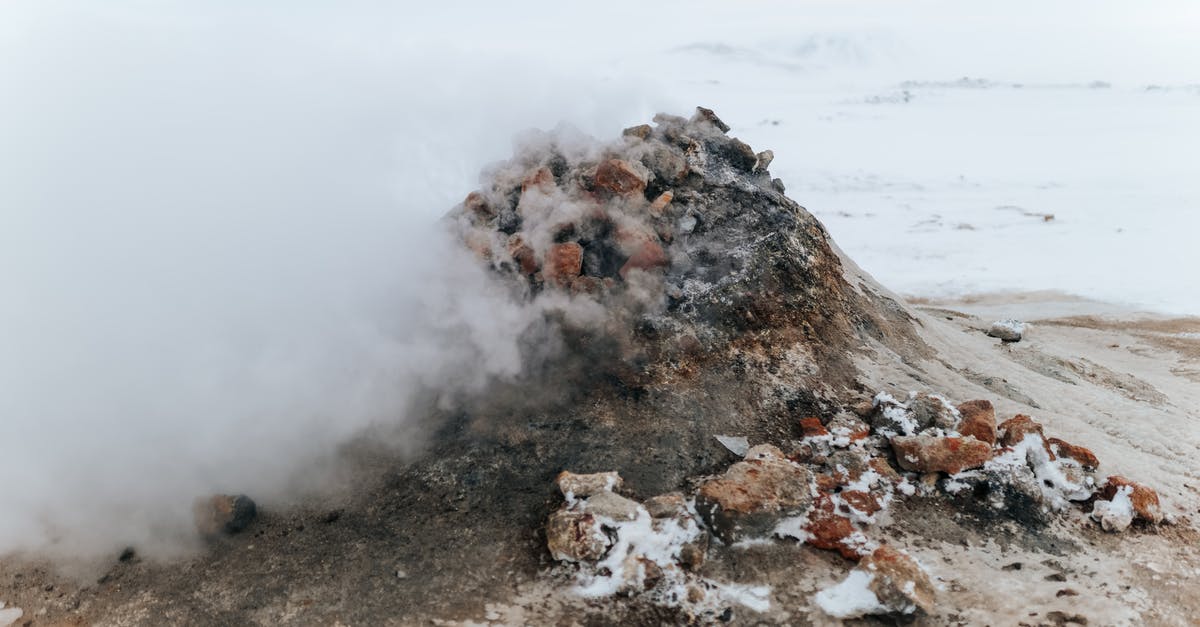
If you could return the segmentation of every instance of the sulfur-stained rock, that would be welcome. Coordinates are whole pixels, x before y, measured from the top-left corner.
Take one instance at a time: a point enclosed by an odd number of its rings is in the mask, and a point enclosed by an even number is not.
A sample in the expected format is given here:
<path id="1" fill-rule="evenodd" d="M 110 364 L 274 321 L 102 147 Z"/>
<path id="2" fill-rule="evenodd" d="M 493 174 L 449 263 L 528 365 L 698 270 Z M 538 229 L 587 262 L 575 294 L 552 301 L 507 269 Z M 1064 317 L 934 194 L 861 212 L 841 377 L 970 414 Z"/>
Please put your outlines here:
<path id="1" fill-rule="evenodd" d="M 1094 469 L 1098 468 L 1099 462 L 1095 454 L 1090 450 L 1084 447 L 1070 444 L 1058 438 L 1047 438 L 1046 442 L 1050 446 L 1051 450 L 1057 457 L 1073 459 L 1086 469 Z"/>
<path id="2" fill-rule="evenodd" d="M 849 517 L 837 512 L 832 496 L 823 492 L 816 500 L 808 515 L 808 521 L 804 528 L 808 535 L 805 542 L 815 548 L 838 551 L 842 556 L 848 559 L 857 560 L 861 558 L 861 547 L 855 541 L 860 533 Z"/>
<path id="3" fill-rule="evenodd" d="M 733 464 L 725 474 L 702 484 L 697 494 L 696 510 L 719 538 L 729 543 L 748 537 L 767 536 L 782 517 L 804 514 L 812 505 L 810 487 L 811 475 L 807 469 L 790 461 L 775 447 L 759 445 L 751 449 L 743 461 Z"/>
<path id="4" fill-rule="evenodd" d="M 972 437 L 936 436 L 922 434 L 917 436 L 895 436 L 891 441 L 899 465 L 906 470 L 918 472 L 944 472 L 950 474 L 955 474 L 967 469 L 980 467 L 992 457 L 992 447 Z"/>
<path id="5" fill-rule="evenodd" d="M 601 491 L 610 491 L 618 489 L 623 485 L 623 481 L 617 472 L 613 471 L 587 474 L 578 474 L 563 470 L 556 478 L 556 484 L 562 494 L 569 498 L 586 498 Z"/>
<path id="6" fill-rule="evenodd" d="M 996 444 L 996 419 L 994 407 L 989 400 L 971 400 L 960 404 L 957 408 L 962 418 L 957 430 L 964 436 L 971 436 L 990 445 Z"/>
<path id="7" fill-rule="evenodd" d="M 1127 494 L 1137 519 L 1157 524 L 1163 520 L 1163 514 L 1157 492 L 1148 486 L 1128 479 L 1122 476 L 1113 475 L 1107 478 L 1106 483 L 1100 492 L 1099 498 L 1106 501 L 1113 501 L 1119 490 Z"/>
<path id="8" fill-rule="evenodd" d="M 215 495 L 197 501 L 193 508 L 194 519 L 198 531 L 204 536 L 214 536 L 222 533 L 233 534 L 245 529 L 257 517 L 257 507 L 253 500 L 244 495 Z"/>
<path id="9" fill-rule="evenodd" d="M 555 560 L 573 562 L 598 560 L 606 553 L 611 544 L 610 538 L 604 533 L 598 520 L 590 513 L 564 510 L 552 513 L 546 525 L 547 547 Z"/>
<path id="10" fill-rule="evenodd" d="M 1001 423 L 997 428 L 999 442 L 1005 447 L 1015 447 L 1029 435 L 1034 435 L 1041 439 L 1042 446 L 1049 455 L 1051 460 L 1057 459 L 1045 438 L 1042 425 L 1026 415 L 1019 414 Z"/>
<path id="11" fill-rule="evenodd" d="M 674 193 L 668 190 L 661 193 L 649 206 L 649 211 L 653 216 L 658 217 L 662 216 L 673 199 Z"/>

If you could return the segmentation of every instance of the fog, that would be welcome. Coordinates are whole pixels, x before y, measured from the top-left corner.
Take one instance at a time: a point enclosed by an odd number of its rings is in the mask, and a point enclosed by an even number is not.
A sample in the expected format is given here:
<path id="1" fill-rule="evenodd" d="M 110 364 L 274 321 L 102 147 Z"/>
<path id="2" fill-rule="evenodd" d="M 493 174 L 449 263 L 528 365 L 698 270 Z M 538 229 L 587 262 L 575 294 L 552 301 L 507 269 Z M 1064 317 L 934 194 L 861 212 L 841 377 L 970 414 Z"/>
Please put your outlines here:
<path id="1" fill-rule="evenodd" d="M 541 320 L 538 310 L 512 303 L 438 226 L 437 218 L 475 186 L 482 167 L 509 154 L 514 137 L 528 128 L 564 125 L 604 138 L 661 110 L 685 113 L 698 103 L 714 107 L 759 148 L 775 148 L 785 180 L 806 179 L 816 166 L 934 172 L 956 157 L 908 146 L 903 160 L 863 132 L 824 131 L 801 123 L 787 136 L 759 122 L 803 110 L 796 93 L 832 101 L 906 80 L 952 80 L 964 75 L 1061 84 L 1100 80 L 1186 85 L 1193 81 L 1195 6 L 1173 2 L 1135 14 L 1114 3 L 887 3 L 665 2 L 650 8 L 619 2 L 600 7 L 563 3 L 205 2 L 10 2 L 0 5 L 0 472 L 0 551 L 41 548 L 64 556 L 103 553 L 130 544 L 165 550 L 187 545 L 191 499 L 216 491 L 246 492 L 268 505 L 283 504 L 321 481 L 337 448 L 371 425 L 403 426 L 418 393 L 462 394 L 522 371 L 520 335 Z M 422 446 L 415 432 L 396 449 L 413 454 Z M 1169 175 L 1183 169 L 1171 152 Z"/>

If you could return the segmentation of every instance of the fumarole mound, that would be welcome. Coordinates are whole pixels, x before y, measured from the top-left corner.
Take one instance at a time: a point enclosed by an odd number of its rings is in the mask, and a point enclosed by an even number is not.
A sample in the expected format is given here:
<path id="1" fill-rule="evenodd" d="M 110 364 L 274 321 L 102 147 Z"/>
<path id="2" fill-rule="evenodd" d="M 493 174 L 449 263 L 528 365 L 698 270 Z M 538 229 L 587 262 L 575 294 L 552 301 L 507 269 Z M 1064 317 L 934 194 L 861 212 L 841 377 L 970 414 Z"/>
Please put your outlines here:
<path id="1" fill-rule="evenodd" d="M 532 135 L 444 220 L 450 230 L 515 298 L 545 319 L 525 337 L 526 373 L 467 398 L 439 399 L 426 408 L 429 435 L 421 458 L 401 460 L 364 442 L 348 451 L 358 480 L 339 502 L 263 511 L 244 531 L 209 539 L 207 551 L 184 565 L 122 559 L 96 585 L 71 585 L 42 570 L 18 567 L 0 595 L 15 606 L 47 608 L 45 619 L 110 624 L 161 624 L 161 617 L 196 624 L 759 624 L 825 624 L 846 619 L 934 624 L 1066 624 L 1127 611 L 1109 592 L 1123 582 L 1096 568 L 1088 585 L 1067 583 L 1092 569 L 1091 555 L 1116 555 L 1119 537 L 1145 538 L 1172 521 L 1155 490 L 1138 479 L 1098 474 L 1103 461 L 1083 442 L 1067 442 L 1020 387 L 1038 374 L 1016 374 L 1011 359 L 1043 359 L 1027 341 L 1013 347 L 985 337 L 986 327 L 959 329 L 900 303 L 838 253 L 825 230 L 769 173 L 773 155 L 739 142 L 714 112 L 699 107 L 691 118 L 660 115 L 607 144 L 563 133 Z M 1191 602 L 1160 587 L 1162 613 L 1186 616 Z M 1004 365 L 1008 378 L 985 376 L 991 360 Z M 1012 598 L 1038 599 L 1034 610 Z"/>

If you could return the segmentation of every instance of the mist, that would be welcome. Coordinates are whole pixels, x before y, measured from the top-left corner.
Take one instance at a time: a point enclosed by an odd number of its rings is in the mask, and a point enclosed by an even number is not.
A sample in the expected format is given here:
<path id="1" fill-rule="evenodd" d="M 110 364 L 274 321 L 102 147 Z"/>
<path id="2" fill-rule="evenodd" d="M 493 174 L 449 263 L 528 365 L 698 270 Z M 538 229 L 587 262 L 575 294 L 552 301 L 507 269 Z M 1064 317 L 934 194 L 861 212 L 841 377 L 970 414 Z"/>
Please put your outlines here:
<path id="1" fill-rule="evenodd" d="M 1011 115 L 1026 105 L 962 106 L 947 117 L 935 93 L 927 117 L 869 109 L 862 102 L 908 80 L 952 80 L 964 76 L 1073 85 L 1099 79 L 1136 87 L 1161 81 L 1179 103 L 1197 73 L 1179 58 L 1194 58 L 1196 8 L 1175 1 L 1171 12 L 1119 10 L 1118 3 L 1006 3 L 1001 7 L 942 2 L 664 2 L 651 7 L 617 1 L 604 12 L 560 2 L 415 4 L 383 2 L 10 2 L 0 4 L 0 474 L 0 551 L 39 550 L 76 557 L 116 551 L 127 544 L 166 552 L 189 544 L 191 500 L 213 492 L 246 493 L 268 506 L 284 506 L 324 480 L 339 447 L 373 426 L 408 435 L 390 443 L 401 453 L 417 454 L 423 447 L 412 403 L 424 395 L 467 395 L 524 372 L 522 337 L 543 319 L 537 307 L 516 303 L 437 222 L 526 129 L 564 127 L 606 139 L 662 110 L 686 115 L 697 103 L 716 108 L 755 149 L 775 148 L 778 172 L 864 266 L 889 281 L 932 274 L 922 285 L 946 283 L 922 255 L 920 268 L 899 265 L 874 228 L 836 221 L 848 185 L 869 203 L 900 189 L 916 189 L 921 201 L 958 207 L 957 180 L 968 177 L 1089 185 L 1101 178 L 1140 190 L 1148 180 L 1166 190 L 1168 214 L 1198 197 L 1185 185 L 1189 135 L 1130 131 L 1113 142 L 1091 126 L 1066 137 L 1073 149 L 1048 144 L 1059 126 Z M 988 273 L 1029 287 L 1063 279 L 1050 273 Z M 1080 252 L 1076 281 L 1095 274 L 1087 260 L 1114 258 L 1107 249 Z M 1181 291 L 1139 278 L 1143 302 Z M 1194 103 L 1165 111 L 1194 122 Z M 1188 232 L 1167 219 L 1161 232 L 1183 238 Z M 1082 107 L 1109 122 L 1110 114 L 1090 103 Z M 1105 278 L 1094 293 L 1110 296 Z"/>

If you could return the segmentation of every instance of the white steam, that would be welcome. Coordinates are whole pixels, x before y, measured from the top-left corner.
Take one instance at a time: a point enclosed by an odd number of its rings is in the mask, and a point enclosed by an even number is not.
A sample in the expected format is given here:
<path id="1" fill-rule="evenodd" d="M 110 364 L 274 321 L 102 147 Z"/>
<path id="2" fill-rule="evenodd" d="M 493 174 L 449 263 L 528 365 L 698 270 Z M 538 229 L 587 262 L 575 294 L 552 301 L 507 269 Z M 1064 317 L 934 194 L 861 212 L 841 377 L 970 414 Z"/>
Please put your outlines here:
<path id="1" fill-rule="evenodd" d="M 643 112 L 621 107 L 627 88 L 610 82 L 601 90 L 542 68 L 515 82 L 512 68 L 534 68 L 521 56 L 477 59 L 448 48 L 417 46 L 371 26 L 378 13 L 353 6 L 336 11 L 261 12 L 235 5 L 194 11 L 169 3 L 111 6 L 15 2 L 0 8 L 0 325 L 0 552 L 29 548 L 82 556 L 138 542 L 140 548 L 171 547 L 189 532 L 192 499 L 215 492 L 246 493 L 269 503 L 320 481 L 324 463 L 339 446 L 372 425 L 403 426 L 417 394 L 467 392 L 521 371 L 519 335 L 541 318 L 496 292 L 475 259 L 443 233 L 436 219 L 475 186 L 481 166 L 508 153 L 513 134 L 527 126 L 567 118 L 586 130 L 610 132 Z"/>

